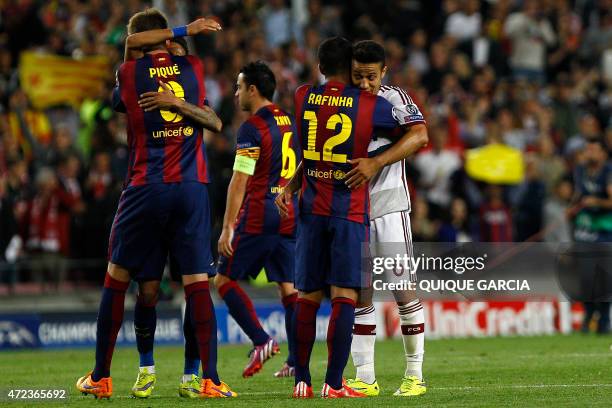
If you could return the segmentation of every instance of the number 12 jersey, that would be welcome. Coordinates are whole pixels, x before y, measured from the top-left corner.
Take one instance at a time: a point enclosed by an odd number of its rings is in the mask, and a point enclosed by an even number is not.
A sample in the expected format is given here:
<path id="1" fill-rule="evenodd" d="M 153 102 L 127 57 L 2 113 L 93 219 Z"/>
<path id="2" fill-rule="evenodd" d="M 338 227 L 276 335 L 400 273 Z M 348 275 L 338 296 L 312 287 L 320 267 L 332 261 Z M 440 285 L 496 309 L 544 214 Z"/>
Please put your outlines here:
<path id="1" fill-rule="evenodd" d="M 369 194 L 367 185 L 351 191 L 345 184 L 345 175 L 354 167 L 347 160 L 368 157 L 368 147 L 375 128 L 390 129 L 400 126 L 391 104 L 383 98 L 339 82 L 330 81 L 323 85 L 317 86 L 303 85 L 296 90 L 295 100 L 298 140 L 303 157 L 303 178 L 300 205 L 300 211 L 305 214 L 313 214 L 341 218 L 364 224 L 369 223 Z"/>

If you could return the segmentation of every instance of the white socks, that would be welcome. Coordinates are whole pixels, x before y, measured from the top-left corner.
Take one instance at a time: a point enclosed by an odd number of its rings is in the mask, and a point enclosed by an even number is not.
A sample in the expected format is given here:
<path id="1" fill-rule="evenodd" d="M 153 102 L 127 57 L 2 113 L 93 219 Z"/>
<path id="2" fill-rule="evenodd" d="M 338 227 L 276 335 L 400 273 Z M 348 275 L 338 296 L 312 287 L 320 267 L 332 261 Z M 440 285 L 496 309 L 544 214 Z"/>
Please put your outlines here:
<path id="1" fill-rule="evenodd" d="M 152 366 L 140 366 L 139 369 L 141 372 L 145 370 L 147 370 L 147 373 L 150 374 L 155 374 L 155 367 L 154 365 Z"/>
<path id="2" fill-rule="evenodd" d="M 376 324 L 375 307 L 372 305 L 367 307 L 355 309 L 355 321 L 353 329 L 353 338 L 351 346 L 351 353 L 354 365 L 356 369 L 356 378 L 359 378 L 365 382 L 371 384 L 376 380 L 374 364 L 374 352 L 376 336 Z"/>
<path id="3" fill-rule="evenodd" d="M 405 305 L 398 307 L 399 311 L 401 328 L 406 360 L 406 367 L 405 376 L 415 376 L 422 380 L 422 368 L 424 352 L 424 315 L 423 308 L 419 300 L 417 299 Z"/>

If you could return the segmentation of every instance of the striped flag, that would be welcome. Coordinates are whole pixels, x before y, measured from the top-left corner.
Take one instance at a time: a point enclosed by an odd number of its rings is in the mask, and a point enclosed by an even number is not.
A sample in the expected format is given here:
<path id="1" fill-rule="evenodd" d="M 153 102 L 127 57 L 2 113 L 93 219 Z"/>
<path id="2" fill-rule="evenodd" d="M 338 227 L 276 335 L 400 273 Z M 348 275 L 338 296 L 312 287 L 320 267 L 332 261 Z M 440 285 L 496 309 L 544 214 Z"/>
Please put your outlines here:
<path id="1" fill-rule="evenodd" d="M 111 75 L 108 57 L 103 56 L 85 57 L 78 60 L 71 58 L 26 51 L 21 54 L 19 68 L 21 86 L 28 96 L 33 106 L 38 109 L 42 109 L 59 104 L 68 104 L 78 107 L 84 98 L 89 95 L 96 95 L 101 84 Z"/>

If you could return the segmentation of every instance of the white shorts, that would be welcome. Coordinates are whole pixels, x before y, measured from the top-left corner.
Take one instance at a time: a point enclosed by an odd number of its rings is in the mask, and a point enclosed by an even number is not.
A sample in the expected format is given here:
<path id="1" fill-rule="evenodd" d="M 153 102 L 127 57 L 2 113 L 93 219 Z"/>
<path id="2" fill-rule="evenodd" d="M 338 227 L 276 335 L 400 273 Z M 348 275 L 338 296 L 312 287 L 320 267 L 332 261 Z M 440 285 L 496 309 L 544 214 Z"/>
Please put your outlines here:
<path id="1" fill-rule="evenodd" d="M 398 255 L 402 257 L 405 255 L 411 260 L 413 256 L 413 250 L 409 211 L 400 211 L 387 214 L 376 218 L 370 221 L 370 249 L 372 257 L 391 257 L 395 258 Z M 409 277 L 410 281 L 416 281 L 416 270 L 411 269 Z M 388 276 L 388 282 L 398 279 L 396 274 L 396 277 Z"/>

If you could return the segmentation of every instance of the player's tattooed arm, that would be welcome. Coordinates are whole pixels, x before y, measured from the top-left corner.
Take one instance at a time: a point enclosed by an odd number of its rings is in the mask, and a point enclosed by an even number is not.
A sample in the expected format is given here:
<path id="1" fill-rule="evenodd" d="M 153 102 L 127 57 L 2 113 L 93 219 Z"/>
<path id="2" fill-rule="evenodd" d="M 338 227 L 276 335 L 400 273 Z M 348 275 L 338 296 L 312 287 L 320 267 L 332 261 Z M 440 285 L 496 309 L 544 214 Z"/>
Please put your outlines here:
<path id="1" fill-rule="evenodd" d="M 124 61 L 135 59 L 142 57 L 143 53 L 142 48 L 161 43 L 174 38 L 174 34 L 172 29 L 160 29 L 152 30 L 131 34 L 126 38 L 124 56 Z M 222 30 L 221 25 L 213 19 L 207 18 L 201 18 L 192 22 L 187 25 L 187 35 L 191 36 L 206 32 L 214 32 Z"/>
<path id="2" fill-rule="evenodd" d="M 423 124 L 416 124 L 408 129 L 406 133 L 393 146 L 377 156 L 370 158 L 361 158 L 349 160 L 349 163 L 355 165 L 351 171 L 346 174 L 346 184 L 349 188 L 354 189 L 358 188 L 365 184 L 385 166 L 392 164 L 409 156 L 415 153 L 428 143 L 428 135 L 426 126 Z"/>
<path id="3" fill-rule="evenodd" d="M 160 85 L 164 90 L 161 92 L 147 92 L 141 95 L 138 102 L 140 107 L 146 112 L 154 110 L 171 110 L 176 111 L 194 120 L 208 130 L 219 133 L 222 129 L 222 122 L 213 109 L 208 106 L 199 107 L 175 96 L 170 86 L 165 83 L 160 81 Z"/>
<path id="4" fill-rule="evenodd" d="M 292 197 L 295 193 L 301 189 L 302 182 L 303 178 L 303 162 L 300 162 L 292 178 L 282 192 L 278 194 L 275 200 L 275 205 L 276 205 L 281 216 L 283 218 L 289 215 L 289 206 L 292 201 Z"/>
<path id="5" fill-rule="evenodd" d="M 246 189 L 250 175 L 242 172 L 235 170 L 229 185 L 227 195 L 227 202 L 223 222 L 222 232 L 218 242 L 218 253 L 229 258 L 233 253 L 232 243 L 233 239 L 235 223 L 246 193 Z"/>
<path id="6" fill-rule="evenodd" d="M 205 128 L 211 131 L 218 133 L 222 131 L 222 122 L 213 109 L 208 106 L 199 107 L 189 103 L 179 98 L 178 107 L 178 111 L 183 114 L 191 118 L 200 124 Z"/>

